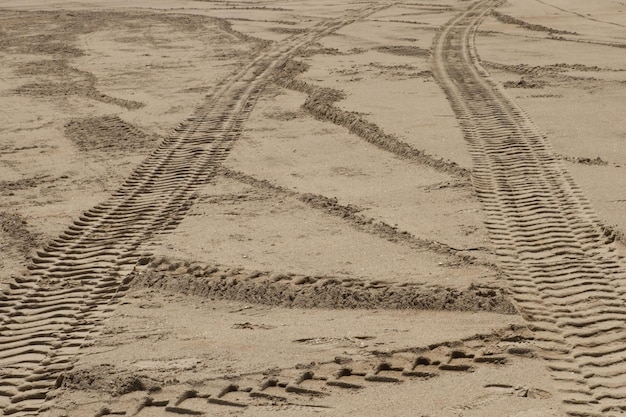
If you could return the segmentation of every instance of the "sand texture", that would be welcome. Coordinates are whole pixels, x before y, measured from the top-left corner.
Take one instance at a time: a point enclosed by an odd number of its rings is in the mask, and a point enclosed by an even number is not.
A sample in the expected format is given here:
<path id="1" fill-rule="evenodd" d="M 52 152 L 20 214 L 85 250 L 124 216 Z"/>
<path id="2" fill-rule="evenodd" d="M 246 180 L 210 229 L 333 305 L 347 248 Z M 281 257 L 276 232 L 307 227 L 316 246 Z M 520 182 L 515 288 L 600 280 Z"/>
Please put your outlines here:
<path id="1" fill-rule="evenodd" d="M 613 0 L 430 0 L 426 2 L 286 0 L 234 0 L 74 1 L 0 0 L 0 414 L 13 416 L 88 417 L 123 416 L 392 416 L 451 417 L 619 416 L 626 414 L 626 167 L 626 2 Z"/>

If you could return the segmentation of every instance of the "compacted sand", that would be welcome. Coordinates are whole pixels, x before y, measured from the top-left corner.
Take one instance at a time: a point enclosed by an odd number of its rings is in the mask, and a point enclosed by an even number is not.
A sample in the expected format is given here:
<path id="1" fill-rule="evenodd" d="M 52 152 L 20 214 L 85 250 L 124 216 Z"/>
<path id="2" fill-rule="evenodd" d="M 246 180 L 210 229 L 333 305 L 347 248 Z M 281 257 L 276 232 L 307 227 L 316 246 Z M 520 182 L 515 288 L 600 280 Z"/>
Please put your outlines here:
<path id="1" fill-rule="evenodd" d="M 307 0 L 193 1 L 182 0 L 65 2 L 0 0 L 0 408 L 6 415 L 95 416 L 241 415 L 246 416 L 618 416 L 626 410 L 626 277 L 623 260 L 626 226 L 626 119 L 626 2 L 607 0 L 364 2 Z"/>

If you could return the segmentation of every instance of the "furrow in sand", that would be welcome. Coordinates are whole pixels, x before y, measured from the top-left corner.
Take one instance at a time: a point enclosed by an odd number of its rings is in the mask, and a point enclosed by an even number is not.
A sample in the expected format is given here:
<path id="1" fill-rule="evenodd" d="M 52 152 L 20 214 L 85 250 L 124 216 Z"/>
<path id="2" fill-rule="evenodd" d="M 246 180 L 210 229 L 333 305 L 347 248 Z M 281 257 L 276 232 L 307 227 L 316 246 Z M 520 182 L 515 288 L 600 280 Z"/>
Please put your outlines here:
<path id="1" fill-rule="evenodd" d="M 602 225 L 544 136 L 525 113 L 493 82 L 478 60 L 474 43 L 475 32 L 484 17 L 500 4 L 501 0 L 483 0 L 475 3 L 447 24 L 435 40 L 432 58 L 433 73 L 445 92 L 461 124 L 475 166 L 472 183 L 488 217 L 487 227 L 502 259 L 501 265 L 509 278 L 514 300 L 535 331 L 538 343 L 544 347 L 544 356 L 557 382 L 570 415 L 583 416 L 608 415 L 622 408 L 626 390 L 624 354 L 626 350 L 624 311 L 626 274 L 613 246 L 605 242 Z"/>
<path id="2" fill-rule="evenodd" d="M 270 78 L 270 74 L 304 46 L 345 26 L 389 6 L 369 5 L 340 17 L 323 21 L 307 30 L 275 44 L 261 52 L 235 74 L 218 85 L 186 121 L 176 128 L 107 201 L 82 214 L 73 225 L 37 253 L 30 264 L 31 275 L 11 283 L 2 298 L 3 304 L 0 310 L 0 363 L 6 370 L 18 365 L 26 376 L 21 383 L 12 381 L 18 392 L 9 390 L 2 395 L 12 404 L 5 407 L 6 401 L 0 401 L 4 413 L 18 416 L 39 414 L 45 410 L 49 390 L 53 387 L 52 376 L 67 368 L 86 337 L 111 311 L 124 286 L 123 280 L 139 257 L 138 247 L 153 235 L 170 229 L 179 222 L 192 203 L 195 191 L 216 173 L 218 167 L 227 156 L 258 96 Z M 66 290 L 64 285 L 80 285 L 79 297 L 67 298 L 66 303 L 54 304 L 35 309 L 31 307 L 33 299 L 45 299 L 48 294 L 55 299 Z M 19 329 L 22 336 L 41 334 L 43 330 L 57 334 L 54 338 L 38 337 L 30 346 L 12 338 L 12 329 Z M 41 382 L 34 386 L 29 380 L 36 374 Z M 50 359 L 55 358 L 56 367 L 49 368 Z"/>
<path id="3" fill-rule="evenodd" d="M 396 309 L 427 309 L 469 311 L 490 311 L 507 314 L 516 313 L 506 293 L 500 289 L 487 286 L 473 286 L 457 289 L 408 283 L 397 283 L 385 280 L 367 281 L 349 277 L 309 276 L 297 274 L 265 271 L 250 271 L 222 266 L 164 258 L 153 258 L 144 266 L 138 267 L 130 274 L 131 286 L 154 288 L 198 296 L 288 307 L 345 309 L 352 308 L 373 309 L 377 308 Z"/>
<path id="4" fill-rule="evenodd" d="M 360 209 L 350 205 L 345 206 L 340 204 L 334 199 L 321 195 L 306 193 L 302 194 L 271 183 L 266 180 L 260 180 L 244 173 L 223 168 L 219 171 L 224 176 L 254 187 L 275 193 L 282 196 L 294 198 L 308 205 L 313 208 L 322 210 L 326 213 L 335 215 L 358 230 L 365 231 L 386 239 L 406 244 L 418 250 L 426 249 L 450 257 L 456 261 L 479 264 L 495 269 L 492 263 L 481 261 L 459 250 L 437 241 L 417 237 L 406 231 L 400 230 L 388 224 L 363 215 L 359 213 Z"/>

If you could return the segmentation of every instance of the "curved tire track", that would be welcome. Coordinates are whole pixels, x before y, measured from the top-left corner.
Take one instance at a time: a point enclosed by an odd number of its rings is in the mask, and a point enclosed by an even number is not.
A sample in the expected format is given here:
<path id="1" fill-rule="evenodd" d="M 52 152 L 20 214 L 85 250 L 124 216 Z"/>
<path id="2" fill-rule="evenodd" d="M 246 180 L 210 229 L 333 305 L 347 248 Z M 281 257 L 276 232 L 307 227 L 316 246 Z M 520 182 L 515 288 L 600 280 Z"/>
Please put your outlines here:
<path id="1" fill-rule="evenodd" d="M 509 277 L 514 299 L 530 323 L 543 350 L 543 354 L 562 393 L 570 415 L 581 416 L 609 415 L 623 412 L 626 407 L 626 340 L 625 273 L 613 245 L 607 243 L 602 231 L 602 226 L 581 191 L 568 174 L 546 138 L 523 111 L 494 84 L 479 63 L 474 46 L 475 31 L 483 19 L 500 1 L 484 0 L 476 3 L 446 26 L 435 41 L 432 66 L 437 80 L 445 91 L 460 121 L 474 161 L 473 184 L 488 216 L 488 228 L 504 269 Z"/>
<path id="2" fill-rule="evenodd" d="M 215 91 L 143 162 L 109 200 L 85 212 L 67 230 L 37 253 L 29 264 L 29 276 L 15 278 L 8 289 L 0 294 L 0 409 L 6 415 L 38 415 L 48 407 L 52 388 L 61 384 L 63 371 L 68 369 L 79 349 L 115 307 L 116 300 L 123 295 L 126 283 L 124 279 L 138 260 L 140 246 L 153 235 L 171 230 L 182 219 L 192 202 L 196 189 L 214 176 L 220 164 L 227 156 L 257 98 L 273 71 L 302 47 L 340 28 L 388 6 L 370 5 L 340 17 L 321 22 L 304 33 L 293 36 L 261 53 L 239 72 L 216 87 Z"/>

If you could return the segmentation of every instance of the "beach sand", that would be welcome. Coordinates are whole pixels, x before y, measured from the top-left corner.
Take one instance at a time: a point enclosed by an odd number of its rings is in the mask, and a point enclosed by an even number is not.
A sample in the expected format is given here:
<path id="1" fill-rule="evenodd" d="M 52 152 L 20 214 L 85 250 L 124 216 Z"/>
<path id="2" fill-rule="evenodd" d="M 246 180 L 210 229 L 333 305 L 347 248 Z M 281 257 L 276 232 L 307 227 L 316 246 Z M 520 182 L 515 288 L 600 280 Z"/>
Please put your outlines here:
<path id="1" fill-rule="evenodd" d="M 159 0 L 151 2 L 0 0 L 0 309 L 0 409 L 10 415 L 89 416 L 294 416 L 507 416 L 620 415 L 626 407 L 623 357 L 626 328 L 624 253 L 626 238 L 626 123 L 622 114 L 626 90 L 626 4 L 618 1 L 534 1 L 324 2 L 319 0 L 215 1 Z"/>

